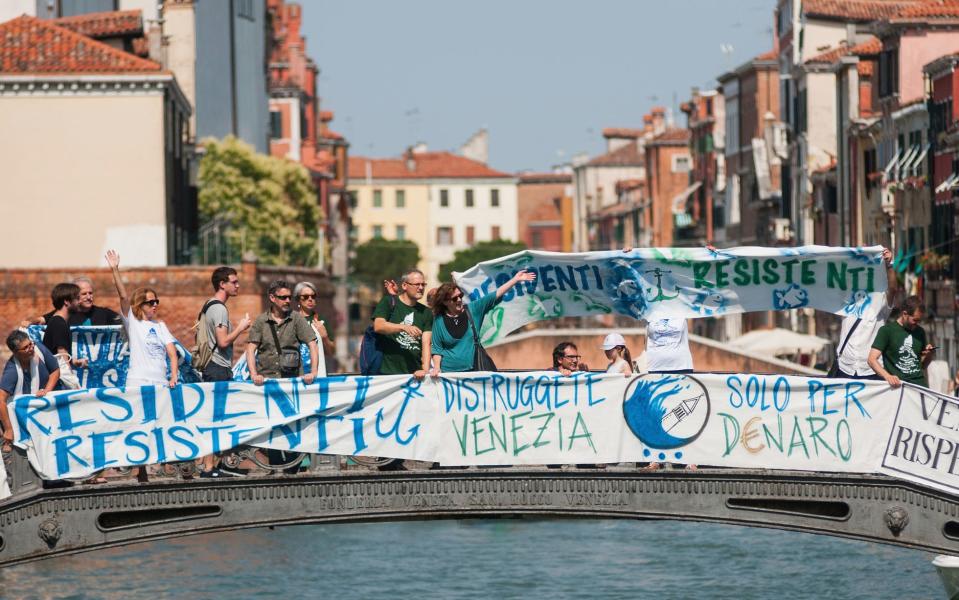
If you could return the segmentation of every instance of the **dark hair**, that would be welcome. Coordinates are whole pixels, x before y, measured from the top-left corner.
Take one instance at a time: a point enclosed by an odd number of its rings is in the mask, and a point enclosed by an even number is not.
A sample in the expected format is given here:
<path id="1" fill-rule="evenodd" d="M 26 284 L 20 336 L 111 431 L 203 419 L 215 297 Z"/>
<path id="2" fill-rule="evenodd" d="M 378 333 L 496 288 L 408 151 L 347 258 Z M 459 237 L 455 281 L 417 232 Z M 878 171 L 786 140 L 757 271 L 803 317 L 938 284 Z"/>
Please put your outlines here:
<path id="1" fill-rule="evenodd" d="M 221 266 L 214 270 L 211 277 L 211 280 L 214 292 L 218 292 L 220 288 L 220 284 L 229 282 L 229 277 L 232 275 L 237 275 L 237 271 L 234 268 L 226 266 Z"/>
<path id="2" fill-rule="evenodd" d="M 566 349 L 570 348 L 577 349 L 575 344 L 567 341 L 559 343 L 554 349 L 552 355 L 553 364 L 553 368 L 557 368 L 560 364 L 559 360 L 564 354 Z"/>
<path id="3" fill-rule="evenodd" d="M 277 291 L 281 289 L 293 290 L 289 283 L 284 280 L 275 280 L 271 282 L 268 288 L 268 296 L 274 296 Z"/>
<path id="4" fill-rule="evenodd" d="M 902 314 L 911 315 L 917 310 L 918 310 L 924 313 L 925 309 L 921 300 L 918 296 L 913 295 L 906 298 L 900 306 L 900 310 Z"/>
<path id="5" fill-rule="evenodd" d="M 62 283 L 55 285 L 51 292 L 51 297 L 54 309 L 59 310 L 63 307 L 66 302 L 73 300 L 78 300 L 80 292 L 79 286 L 74 283 Z"/>
<path id="6" fill-rule="evenodd" d="M 30 338 L 28 334 L 18 329 L 11 332 L 6 339 L 6 344 L 11 352 L 16 352 L 18 346 L 25 340 L 29 340 Z"/>
<path id="7" fill-rule="evenodd" d="M 629 363 L 630 367 L 633 368 L 633 363 L 630 352 L 627 346 L 621 345 L 613 348 L 613 349 L 618 348 L 622 348 L 623 353 L 623 357 L 626 362 Z"/>
<path id="8" fill-rule="evenodd" d="M 446 303 L 450 301 L 453 295 L 459 288 L 455 283 L 447 282 L 436 288 L 431 299 L 429 301 L 431 307 L 434 315 L 441 315 L 445 310 Z"/>

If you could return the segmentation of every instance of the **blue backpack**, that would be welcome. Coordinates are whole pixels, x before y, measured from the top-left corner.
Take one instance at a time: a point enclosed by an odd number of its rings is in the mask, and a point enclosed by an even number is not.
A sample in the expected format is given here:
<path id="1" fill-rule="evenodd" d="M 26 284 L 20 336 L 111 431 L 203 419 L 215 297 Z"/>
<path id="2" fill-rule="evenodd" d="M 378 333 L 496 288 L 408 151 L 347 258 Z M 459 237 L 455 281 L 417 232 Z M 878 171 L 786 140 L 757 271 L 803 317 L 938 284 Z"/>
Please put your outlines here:
<path id="1" fill-rule="evenodd" d="M 364 332 L 360 346 L 359 357 L 359 368 L 362 375 L 380 375 L 383 358 L 383 353 L 379 343 L 380 335 L 375 332 L 374 327 L 371 323 Z M 396 299 L 394 295 L 389 295 L 391 308 L 390 312 L 389 321 L 391 319 L 396 305 Z"/>

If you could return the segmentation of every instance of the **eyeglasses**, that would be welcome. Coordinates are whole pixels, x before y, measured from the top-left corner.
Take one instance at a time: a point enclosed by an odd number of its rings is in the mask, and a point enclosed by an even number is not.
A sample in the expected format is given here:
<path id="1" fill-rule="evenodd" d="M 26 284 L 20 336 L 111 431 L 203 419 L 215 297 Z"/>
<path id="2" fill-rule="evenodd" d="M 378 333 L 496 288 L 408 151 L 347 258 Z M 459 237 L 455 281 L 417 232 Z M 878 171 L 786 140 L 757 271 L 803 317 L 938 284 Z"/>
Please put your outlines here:
<path id="1" fill-rule="evenodd" d="M 291 296 L 292 295 L 286 294 L 288 295 L 274 295 L 274 299 L 275 298 L 282 301 L 290 300 Z"/>
<path id="2" fill-rule="evenodd" d="M 566 354 L 562 355 L 562 358 L 570 359 L 574 359 L 577 360 L 581 358 L 581 355 L 564 355 Z"/>
<path id="3" fill-rule="evenodd" d="M 34 342 L 30 341 L 26 345 L 22 347 L 17 349 L 17 352 L 26 352 L 31 351 L 33 350 L 35 346 Z"/>
<path id="4" fill-rule="evenodd" d="M 426 284 L 425 282 L 419 283 L 405 282 L 404 285 L 408 285 L 414 287 L 416 287 L 425 288 Z"/>
<path id="5" fill-rule="evenodd" d="M 148 305 L 154 307 L 158 306 L 160 304 L 160 300 L 158 299 L 155 299 L 151 300 L 147 300 L 141 303 L 141 305 Z"/>
<path id="6" fill-rule="evenodd" d="M 306 300 L 313 299 L 317 298 L 315 294 L 302 294 L 299 296 L 301 300 Z"/>

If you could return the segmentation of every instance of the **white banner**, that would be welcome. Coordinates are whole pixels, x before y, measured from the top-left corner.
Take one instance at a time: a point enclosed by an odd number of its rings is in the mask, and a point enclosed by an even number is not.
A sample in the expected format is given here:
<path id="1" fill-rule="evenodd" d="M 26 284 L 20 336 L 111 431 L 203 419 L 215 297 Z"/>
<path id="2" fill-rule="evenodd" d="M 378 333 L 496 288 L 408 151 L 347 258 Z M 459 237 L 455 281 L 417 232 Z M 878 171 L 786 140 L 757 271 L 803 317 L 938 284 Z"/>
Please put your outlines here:
<path id="1" fill-rule="evenodd" d="M 21 396 L 8 403 L 17 446 L 25 449 L 32 465 L 45 479 L 84 477 L 104 468 L 189 460 L 244 444 L 309 453 L 376 456 L 429 461 L 451 466 L 644 462 L 664 462 L 735 467 L 887 474 L 954 492 L 959 491 L 959 403 L 916 386 L 893 390 L 883 382 L 730 374 L 620 376 L 592 373 L 563 377 L 554 372 L 448 374 L 437 380 L 418 381 L 406 376 L 332 376 L 307 385 L 301 380 L 270 381 L 261 387 L 234 381 L 182 385 L 177 387 L 107 388 L 58 392 L 43 397 Z"/>
<path id="2" fill-rule="evenodd" d="M 871 316 L 880 309 L 887 284 L 879 246 L 864 248 L 805 247 L 787 248 L 742 247 L 720 250 L 701 248 L 641 248 L 630 252 L 610 251 L 571 254 L 528 250 L 477 265 L 465 273 L 454 273 L 454 279 L 473 300 L 493 291 L 522 268 L 538 273 L 536 281 L 520 283 L 510 290 L 485 319 L 480 336 L 485 345 L 526 324 L 541 320 L 570 316 L 621 314 L 644 320 L 672 317 L 694 318 L 755 311 L 783 310 L 808 307 L 843 315 Z"/>

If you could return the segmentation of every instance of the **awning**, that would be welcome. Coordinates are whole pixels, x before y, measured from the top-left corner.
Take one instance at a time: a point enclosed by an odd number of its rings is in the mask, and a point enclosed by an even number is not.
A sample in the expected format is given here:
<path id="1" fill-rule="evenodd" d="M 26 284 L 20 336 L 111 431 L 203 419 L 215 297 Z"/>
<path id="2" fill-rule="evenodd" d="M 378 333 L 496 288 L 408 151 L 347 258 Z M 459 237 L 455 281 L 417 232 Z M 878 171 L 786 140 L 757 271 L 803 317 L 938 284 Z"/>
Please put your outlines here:
<path id="1" fill-rule="evenodd" d="M 686 206 L 689 197 L 701 187 L 702 182 L 696 182 L 687 188 L 681 193 L 673 198 L 672 203 L 672 211 L 674 215 L 678 215 L 687 213 Z"/>
<path id="2" fill-rule="evenodd" d="M 908 170 L 912 163 L 921 151 L 921 144 L 913 144 L 908 150 L 903 158 L 899 163 L 897 170 L 897 181 L 903 180 Z"/>
<path id="3" fill-rule="evenodd" d="M 927 143 L 924 147 L 922 151 L 917 156 L 907 167 L 911 171 L 911 176 L 916 177 L 918 174 L 919 167 L 921 166 L 927 155 L 931 147 L 931 143 Z"/>
<path id="4" fill-rule="evenodd" d="M 959 174 L 955 173 L 952 173 L 935 188 L 935 193 L 937 194 L 949 191 L 959 186 Z"/>
<path id="5" fill-rule="evenodd" d="M 817 353 L 830 344 L 829 340 L 780 328 L 752 331 L 728 343 L 739 350 L 762 354 L 770 354 L 776 356 L 800 354 L 813 354 Z"/>
<path id="6" fill-rule="evenodd" d="M 891 171 L 896 168 L 898 164 L 903 153 L 904 149 L 900 148 L 893 157 L 887 165 L 883 171 L 884 180 L 888 180 Z"/>

